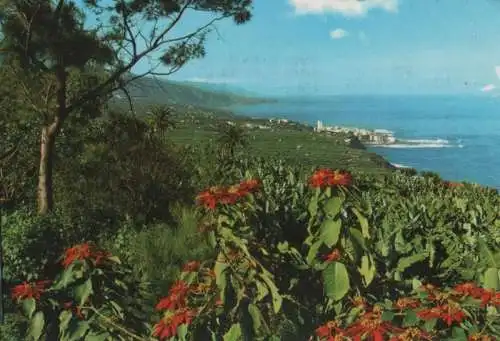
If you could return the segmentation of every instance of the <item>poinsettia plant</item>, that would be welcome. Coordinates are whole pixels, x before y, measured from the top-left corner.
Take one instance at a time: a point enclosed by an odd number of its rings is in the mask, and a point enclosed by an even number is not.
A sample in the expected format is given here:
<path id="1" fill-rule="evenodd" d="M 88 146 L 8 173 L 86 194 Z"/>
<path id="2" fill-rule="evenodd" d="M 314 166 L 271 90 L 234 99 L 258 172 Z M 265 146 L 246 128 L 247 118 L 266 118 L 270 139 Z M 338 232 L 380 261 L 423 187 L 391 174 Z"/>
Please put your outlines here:
<path id="1" fill-rule="evenodd" d="M 23 283 L 12 292 L 31 320 L 30 335 L 64 340 L 121 339 L 150 340 L 305 340 L 309 338 L 319 340 L 492 340 L 500 334 L 499 303 L 500 278 L 498 256 L 495 252 L 496 235 L 491 225 L 498 222 L 495 210 L 486 208 L 470 211 L 468 202 L 456 194 L 468 189 L 455 186 L 452 194 L 437 188 L 433 195 L 439 195 L 450 207 L 444 207 L 424 195 L 392 200 L 385 189 L 365 190 L 352 174 L 344 170 L 318 169 L 304 182 L 293 172 L 283 178 L 283 169 L 279 168 L 257 180 L 249 171 L 245 180 L 230 186 L 214 186 L 200 193 L 196 199 L 204 213 L 199 232 L 205 234 L 216 253 L 214 259 L 192 260 L 183 266 L 181 273 L 168 292 L 154 304 L 143 301 L 137 283 L 128 282 L 127 272 L 116 258 L 90 244 L 84 244 L 68 249 L 61 260 L 62 274 L 52 282 Z M 395 189 L 407 193 L 409 188 L 418 188 L 412 183 Z M 148 306 L 156 312 L 151 320 L 146 312 Z M 468 218 L 475 224 L 476 231 L 464 223 Z M 481 250 L 479 258 L 465 251 Z M 473 263 L 474 274 L 464 267 Z M 439 280 L 443 281 L 441 290 L 435 286 Z M 491 240 L 484 241 L 487 232 Z"/>
<path id="2" fill-rule="evenodd" d="M 62 340 L 105 339 L 122 340 L 129 339 L 130 335 L 150 335 L 150 328 L 143 307 L 147 307 L 141 300 L 141 285 L 129 281 L 129 273 L 120 263 L 119 259 L 89 243 L 84 243 L 67 249 L 60 260 L 62 272 L 55 280 L 47 280 L 30 283 L 24 282 L 12 287 L 12 297 L 20 306 L 24 314 L 29 320 L 28 338 L 32 340 Z"/>

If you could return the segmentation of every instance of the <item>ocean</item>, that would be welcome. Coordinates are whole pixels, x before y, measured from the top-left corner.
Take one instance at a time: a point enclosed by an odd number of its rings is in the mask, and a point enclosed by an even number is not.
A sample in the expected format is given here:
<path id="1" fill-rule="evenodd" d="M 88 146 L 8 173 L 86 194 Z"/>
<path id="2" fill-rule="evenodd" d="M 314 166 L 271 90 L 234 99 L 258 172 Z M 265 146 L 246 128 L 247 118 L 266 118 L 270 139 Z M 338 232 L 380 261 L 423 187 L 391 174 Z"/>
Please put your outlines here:
<path id="1" fill-rule="evenodd" d="M 415 168 L 420 171 L 433 171 L 439 173 L 442 178 L 453 181 L 466 181 L 493 187 L 500 188 L 500 98 L 481 96 L 337 96 L 333 97 L 301 98 L 284 98 L 272 103 L 237 107 L 233 109 L 236 113 L 253 117 L 284 118 L 316 126 L 316 120 L 322 120 L 324 125 L 336 125 L 372 129 L 384 129 L 392 131 L 397 139 L 411 141 L 412 145 L 399 144 L 369 148 L 392 163 Z"/>

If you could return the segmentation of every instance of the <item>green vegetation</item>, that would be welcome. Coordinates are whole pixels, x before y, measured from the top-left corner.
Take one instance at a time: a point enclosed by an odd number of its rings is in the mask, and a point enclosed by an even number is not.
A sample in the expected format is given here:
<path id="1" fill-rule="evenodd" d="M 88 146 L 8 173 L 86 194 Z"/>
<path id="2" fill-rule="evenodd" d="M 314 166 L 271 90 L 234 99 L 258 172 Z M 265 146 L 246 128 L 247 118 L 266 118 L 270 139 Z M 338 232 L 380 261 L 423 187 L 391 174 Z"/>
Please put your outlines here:
<path id="1" fill-rule="evenodd" d="M 198 10 L 242 23 L 250 19 L 251 0 L 207 1 L 193 0 L 182 6 L 178 2 L 120 1 L 113 9 L 88 1 L 86 10 L 63 0 L 54 5 L 48 2 L 8 0 L 0 5 L 2 36 L 0 74 L 0 209 L 3 236 L 5 323 L 0 328 L 0 340 L 94 341 L 99 340 L 339 340 L 489 340 L 500 335 L 500 205 L 498 191 L 475 185 L 445 182 L 437 174 L 395 170 L 384 159 L 367 151 L 353 136 L 316 134 L 306 125 L 237 116 L 224 107 L 235 104 L 254 103 L 260 99 L 199 89 L 189 85 L 164 82 L 154 88 L 152 79 L 132 76 L 129 69 L 153 52 L 166 47 L 162 60 L 173 73 L 191 59 L 204 56 L 203 44 L 211 24 L 178 39 L 169 32 L 187 10 Z M 102 32 L 108 25 L 83 28 L 81 13 L 92 10 L 109 14 L 113 29 Z M 137 17 L 150 15 L 153 37 L 143 51 L 137 51 L 138 26 Z M 134 91 L 134 85 L 148 85 Z M 121 92 L 125 98 L 112 97 Z"/>
<path id="2" fill-rule="evenodd" d="M 204 87 L 194 84 L 169 81 L 161 79 L 149 77 L 145 77 L 131 81 L 126 88 L 129 96 L 138 104 L 145 103 L 148 105 L 154 104 L 163 105 L 180 105 L 211 108 L 211 109 L 229 107 L 234 105 L 262 103 L 271 100 L 245 96 L 233 93 L 229 89 L 226 91 L 216 91 L 208 86 Z M 114 95 L 114 102 L 127 103 L 126 93 L 118 91 Z M 133 75 L 128 77 L 133 79 Z"/>

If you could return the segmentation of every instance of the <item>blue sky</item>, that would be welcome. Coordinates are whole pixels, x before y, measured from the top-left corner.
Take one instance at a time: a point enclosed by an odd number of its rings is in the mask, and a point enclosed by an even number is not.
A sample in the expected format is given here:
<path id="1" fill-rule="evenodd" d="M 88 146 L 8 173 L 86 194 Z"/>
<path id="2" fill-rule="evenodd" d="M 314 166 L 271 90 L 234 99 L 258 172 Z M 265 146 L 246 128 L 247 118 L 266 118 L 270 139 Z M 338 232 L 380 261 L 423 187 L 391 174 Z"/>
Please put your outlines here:
<path id="1" fill-rule="evenodd" d="M 388 94 L 461 93 L 479 93 L 483 86 L 490 83 L 500 85 L 500 79 L 496 76 L 494 67 L 500 63 L 500 0 L 367 0 L 361 3 L 354 0 L 254 0 L 254 16 L 252 21 L 242 26 L 236 26 L 230 21 L 219 24 L 217 33 L 211 35 L 207 43 L 207 57 L 191 62 L 171 78 L 178 80 L 194 80 L 230 84 L 260 93 L 273 95 Z M 196 24 L 196 18 L 188 23 Z M 141 65 L 133 71 L 141 71 Z"/>

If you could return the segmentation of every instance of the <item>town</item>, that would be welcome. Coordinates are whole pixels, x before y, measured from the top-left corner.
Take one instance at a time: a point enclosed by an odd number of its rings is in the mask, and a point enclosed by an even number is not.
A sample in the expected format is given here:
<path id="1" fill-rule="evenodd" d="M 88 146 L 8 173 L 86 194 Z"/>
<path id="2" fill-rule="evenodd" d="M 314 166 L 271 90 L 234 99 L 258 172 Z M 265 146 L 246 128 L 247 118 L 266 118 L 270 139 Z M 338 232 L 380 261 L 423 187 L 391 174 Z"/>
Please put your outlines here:
<path id="1" fill-rule="evenodd" d="M 391 131 L 380 129 L 370 130 L 366 129 L 345 127 L 337 126 L 325 126 L 322 121 L 318 120 L 315 128 L 313 129 L 317 132 L 338 133 L 344 133 L 351 134 L 357 137 L 363 144 L 380 145 L 392 144 L 396 143 L 396 139 Z"/>

